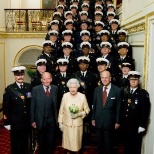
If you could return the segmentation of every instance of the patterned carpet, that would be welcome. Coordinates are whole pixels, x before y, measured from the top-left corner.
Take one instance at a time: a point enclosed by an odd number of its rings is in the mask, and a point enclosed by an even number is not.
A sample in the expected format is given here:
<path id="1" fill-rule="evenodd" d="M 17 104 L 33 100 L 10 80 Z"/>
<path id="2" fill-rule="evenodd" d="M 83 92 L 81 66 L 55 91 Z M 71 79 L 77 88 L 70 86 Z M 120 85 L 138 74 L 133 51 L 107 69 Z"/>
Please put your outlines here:
<path id="1" fill-rule="evenodd" d="M 0 129 L 0 154 L 11 154 L 10 151 L 10 135 L 8 130 L 6 130 L 1 124 Z"/>
<path id="2" fill-rule="evenodd" d="M 0 121 L 0 154 L 11 154 L 10 151 L 10 136 L 9 131 L 5 129 L 3 125 L 3 121 L 1 119 Z M 83 154 L 97 154 L 97 150 L 95 146 L 95 138 L 94 135 L 91 139 L 90 143 L 88 145 L 84 145 L 81 152 Z M 64 154 L 65 152 L 63 148 L 61 146 L 61 140 L 59 140 L 56 142 L 56 146 L 57 145 L 55 149 L 54 154 Z M 118 148 L 120 149 L 114 148 L 115 152 L 115 154 L 123 154 L 123 149 L 122 147 Z M 38 149 L 37 147 L 34 153 L 34 154 L 38 154 Z"/>

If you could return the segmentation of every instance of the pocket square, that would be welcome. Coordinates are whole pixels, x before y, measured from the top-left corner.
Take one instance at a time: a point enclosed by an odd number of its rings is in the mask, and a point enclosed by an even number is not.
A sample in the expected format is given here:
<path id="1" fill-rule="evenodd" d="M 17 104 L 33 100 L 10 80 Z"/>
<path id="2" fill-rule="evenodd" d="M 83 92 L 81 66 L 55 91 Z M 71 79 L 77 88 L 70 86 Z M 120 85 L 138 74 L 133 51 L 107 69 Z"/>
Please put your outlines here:
<path id="1" fill-rule="evenodd" d="M 115 97 L 111 97 L 111 99 L 117 99 Z"/>

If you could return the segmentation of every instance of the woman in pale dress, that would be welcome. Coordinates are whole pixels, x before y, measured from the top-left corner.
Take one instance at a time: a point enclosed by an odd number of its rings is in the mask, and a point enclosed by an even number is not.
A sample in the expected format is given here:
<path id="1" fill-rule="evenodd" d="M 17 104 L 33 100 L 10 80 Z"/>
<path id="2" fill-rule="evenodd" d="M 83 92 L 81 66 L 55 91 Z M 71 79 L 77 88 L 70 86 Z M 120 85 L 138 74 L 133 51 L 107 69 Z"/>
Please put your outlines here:
<path id="1" fill-rule="evenodd" d="M 79 83 L 77 79 L 75 79 L 73 78 L 68 81 L 67 85 L 69 89 L 69 92 L 64 94 L 62 100 L 59 112 L 58 123 L 59 121 L 59 127 L 63 133 L 62 142 L 62 147 L 67 150 L 67 154 L 70 154 L 71 152 L 72 151 L 77 153 L 78 154 L 81 148 L 82 143 L 83 127 L 83 119 L 90 111 L 85 95 L 77 91 L 80 86 Z M 75 114 L 71 114 L 69 107 L 71 106 L 73 105 L 78 108 L 78 112 Z"/>

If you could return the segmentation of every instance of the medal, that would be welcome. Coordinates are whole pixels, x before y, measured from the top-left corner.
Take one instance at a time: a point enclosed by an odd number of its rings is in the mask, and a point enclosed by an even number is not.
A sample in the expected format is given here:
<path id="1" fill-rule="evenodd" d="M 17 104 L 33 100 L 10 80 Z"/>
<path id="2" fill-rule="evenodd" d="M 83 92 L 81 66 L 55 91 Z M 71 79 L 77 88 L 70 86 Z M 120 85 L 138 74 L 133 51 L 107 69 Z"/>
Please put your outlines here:
<path id="1" fill-rule="evenodd" d="M 101 85 L 99 80 L 98 85 L 99 87 Z"/>
<path id="2" fill-rule="evenodd" d="M 79 83 L 83 86 L 85 85 L 84 82 Z"/>
<path id="3" fill-rule="evenodd" d="M 22 94 L 20 97 L 23 101 L 25 98 Z"/>
<path id="4" fill-rule="evenodd" d="M 131 103 L 131 99 L 128 99 L 128 103 L 130 104 Z"/>
<path id="5" fill-rule="evenodd" d="M 61 82 L 63 86 L 65 83 L 64 81 Z"/>

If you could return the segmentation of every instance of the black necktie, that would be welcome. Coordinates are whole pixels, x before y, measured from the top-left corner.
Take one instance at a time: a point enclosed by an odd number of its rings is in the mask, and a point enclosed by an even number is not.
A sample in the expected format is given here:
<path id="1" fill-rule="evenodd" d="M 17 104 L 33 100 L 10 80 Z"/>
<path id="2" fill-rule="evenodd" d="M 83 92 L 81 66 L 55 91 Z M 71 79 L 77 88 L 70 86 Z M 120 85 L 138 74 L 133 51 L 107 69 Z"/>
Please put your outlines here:
<path id="1" fill-rule="evenodd" d="M 20 89 L 22 90 L 23 89 L 23 85 L 20 85 Z"/>
<path id="2" fill-rule="evenodd" d="M 133 88 L 130 92 L 131 96 L 133 93 Z"/>
<path id="3" fill-rule="evenodd" d="M 83 78 L 84 77 L 84 73 L 82 73 Z"/>

